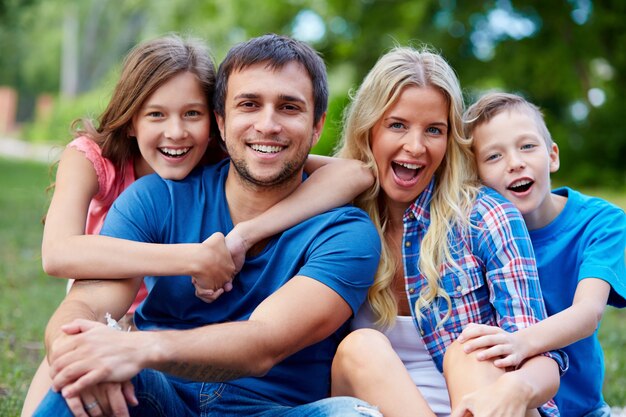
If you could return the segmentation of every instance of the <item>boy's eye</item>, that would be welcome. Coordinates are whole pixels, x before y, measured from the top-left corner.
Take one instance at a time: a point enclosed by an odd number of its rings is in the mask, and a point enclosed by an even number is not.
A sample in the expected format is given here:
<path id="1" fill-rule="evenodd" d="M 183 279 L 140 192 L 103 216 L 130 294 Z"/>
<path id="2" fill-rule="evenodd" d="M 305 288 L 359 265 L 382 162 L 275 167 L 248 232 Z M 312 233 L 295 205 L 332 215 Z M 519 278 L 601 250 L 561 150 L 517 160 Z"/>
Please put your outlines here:
<path id="1" fill-rule="evenodd" d="M 526 145 L 522 145 L 521 148 L 522 150 L 526 150 L 535 148 L 536 145 L 532 144 L 524 144 Z"/>
<path id="2" fill-rule="evenodd" d="M 491 161 L 493 161 L 499 158 L 500 155 L 498 154 L 489 154 L 491 155 L 487 155 L 485 159 L 486 162 Z"/>

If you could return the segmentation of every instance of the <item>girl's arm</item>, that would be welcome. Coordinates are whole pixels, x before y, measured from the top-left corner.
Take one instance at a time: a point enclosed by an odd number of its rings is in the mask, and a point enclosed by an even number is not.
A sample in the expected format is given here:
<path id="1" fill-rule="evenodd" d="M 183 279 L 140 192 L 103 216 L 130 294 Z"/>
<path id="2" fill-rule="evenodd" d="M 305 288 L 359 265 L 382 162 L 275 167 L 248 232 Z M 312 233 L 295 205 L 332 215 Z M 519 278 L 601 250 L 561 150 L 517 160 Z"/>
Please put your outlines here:
<path id="1" fill-rule="evenodd" d="M 459 341 L 463 343 L 465 351 L 468 353 L 481 348 L 485 349 L 477 354 L 477 358 L 481 360 L 494 359 L 494 364 L 499 367 L 517 366 L 526 359 L 548 351 L 562 348 L 593 334 L 598 326 L 604 312 L 610 290 L 610 284 L 600 279 L 588 278 L 580 281 L 577 287 L 572 306 L 533 325 L 513 333 L 508 333 L 490 326 L 478 325 L 468 326 L 462 333 Z"/>
<path id="2" fill-rule="evenodd" d="M 374 179 L 372 172 L 361 161 L 320 156 L 316 155 L 310 155 L 305 166 L 306 173 L 310 173 L 310 177 L 289 196 L 255 218 L 244 222 L 238 223 L 232 231 L 227 235 L 226 239 L 234 259 L 236 266 L 241 267 L 247 250 L 259 241 L 289 228 L 313 216 L 350 202 L 357 196 L 372 186 Z"/>
<path id="3" fill-rule="evenodd" d="M 105 279 L 128 278 L 149 275 L 161 276 L 166 275 L 201 275 L 203 271 L 211 270 L 216 283 L 216 288 L 222 287 L 223 283 L 231 279 L 234 269 L 232 262 L 224 262 L 229 256 L 222 237 L 215 235 L 200 244 L 179 244 L 171 245 L 142 243 L 96 235 L 85 235 L 85 227 L 90 200 L 98 193 L 98 181 L 94 167 L 81 151 L 68 147 L 63 153 L 57 171 L 55 189 L 46 218 L 42 244 L 42 264 L 46 273 L 53 276 L 81 279 L 90 278 L 101 278 Z"/>

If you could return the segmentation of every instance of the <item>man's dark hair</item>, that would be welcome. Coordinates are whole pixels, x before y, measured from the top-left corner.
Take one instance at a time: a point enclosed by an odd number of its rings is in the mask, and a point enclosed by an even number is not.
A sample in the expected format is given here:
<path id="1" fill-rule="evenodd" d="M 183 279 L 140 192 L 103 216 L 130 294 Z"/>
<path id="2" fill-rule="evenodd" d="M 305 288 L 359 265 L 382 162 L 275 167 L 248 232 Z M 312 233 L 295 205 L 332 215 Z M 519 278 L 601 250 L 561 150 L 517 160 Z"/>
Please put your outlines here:
<path id="1" fill-rule="evenodd" d="M 231 73 L 259 63 L 265 63 L 269 69 L 278 69 L 293 61 L 300 63 L 307 71 L 312 81 L 314 105 L 314 123 L 318 122 L 327 109 L 328 97 L 328 84 L 325 64 L 317 52 L 311 47 L 305 43 L 288 37 L 274 34 L 267 34 L 236 45 L 230 49 L 218 70 L 216 86 L 214 97 L 214 109 L 217 114 L 224 118 L 224 111 L 228 80 Z"/>

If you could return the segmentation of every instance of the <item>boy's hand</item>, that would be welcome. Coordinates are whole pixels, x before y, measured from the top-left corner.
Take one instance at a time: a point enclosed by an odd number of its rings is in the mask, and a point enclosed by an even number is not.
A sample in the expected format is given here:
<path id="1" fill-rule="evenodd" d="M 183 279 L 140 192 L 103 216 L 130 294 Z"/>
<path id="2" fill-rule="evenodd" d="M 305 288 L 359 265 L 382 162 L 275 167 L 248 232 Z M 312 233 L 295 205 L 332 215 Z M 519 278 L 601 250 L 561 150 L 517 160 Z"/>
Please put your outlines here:
<path id="1" fill-rule="evenodd" d="M 467 417 L 471 416 L 492 417 L 521 417 L 525 416 L 528 399 L 524 387 L 518 382 L 514 376 L 509 373 L 505 373 L 492 384 L 465 395 L 452 411 L 450 417 Z"/>
<path id="2" fill-rule="evenodd" d="M 202 300 L 208 303 L 215 301 L 218 297 L 232 289 L 232 280 L 236 272 L 234 263 L 225 241 L 224 235 L 218 232 L 212 235 L 200 244 L 201 254 L 201 262 L 199 262 L 195 272 L 192 276 L 192 283 L 196 290 L 196 296 Z"/>
<path id="3" fill-rule="evenodd" d="M 493 364 L 500 368 L 517 367 L 527 356 L 527 351 L 523 340 L 515 333 L 509 333 L 499 327 L 480 324 L 470 323 L 463 331 L 457 340 L 463 345 L 464 352 L 469 353 L 479 349 L 484 348 L 484 350 L 475 354 L 478 360 L 485 360 L 494 359 Z"/>

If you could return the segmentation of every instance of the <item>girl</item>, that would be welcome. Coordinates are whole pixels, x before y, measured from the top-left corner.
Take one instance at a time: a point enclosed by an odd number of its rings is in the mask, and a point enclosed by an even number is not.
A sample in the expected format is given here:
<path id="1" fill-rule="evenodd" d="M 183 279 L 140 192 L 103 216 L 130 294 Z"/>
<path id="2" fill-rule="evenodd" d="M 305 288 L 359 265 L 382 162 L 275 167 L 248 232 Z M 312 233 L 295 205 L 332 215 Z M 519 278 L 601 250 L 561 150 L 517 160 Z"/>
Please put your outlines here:
<path id="1" fill-rule="evenodd" d="M 492 190 L 479 187 L 470 147 L 462 132 L 462 94 L 456 74 L 442 57 L 431 52 L 399 47 L 384 55 L 365 78 L 347 113 L 339 156 L 360 160 L 372 167 L 377 177 L 375 186 L 358 201 L 379 228 L 383 243 L 383 253 L 375 282 L 368 293 L 368 301 L 353 322 L 354 331 L 340 344 L 333 366 L 333 395 L 353 395 L 378 406 L 385 416 L 445 416 L 453 410 L 455 415 L 525 415 L 527 408 L 532 415 L 555 394 L 559 379 L 557 363 L 544 355 L 532 358 L 517 370 L 508 372 L 464 354 L 455 340 L 466 325 L 472 322 L 496 324 L 509 331 L 528 326 L 545 317 L 532 249 L 523 220 L 515 208 Z M 548 404 L 543 411 L 554 414 L 553 404 Z"/>
<path id="2" fill-rule="evenodd" d="M 169 245 L 147 244 L 97 236 L 103 221 L 115 198 L 135 180 L 152 172 L 171 180 L 183 179 L 199 163 L 217 161 L 224 155 L 218 146 L 218 132 L 211 106 L 215 81 L 215 67 L 206 49 L 197 41 L 168 36 L 137 45 L 125 59 L 121 75 L 108 106 L 100 117 L 97 129 L 90 120 L 82 120 L 82 129 L 76 129 L 76 137 L 62 154 L 57 171 L 54 194 L 47 214 L 42 245 L 43 269 L 50 275 L 80 279 L 94 278 L 109 279 L 151 275 L 167 276 L 184 274 L 192 276 L 198 297 L 209 303 L 230 289 L 230 281 L 243 262 L 246 250 L 256 243 L 315 214 L 346 203 L 371 184 L 373 178 L 362 164 L 349 161 L 336 162 L 328 158 L 311 157 L 307 165 L 309 172 L 318 169 L 293 196 L 278 204 L 258 218 L 240 224 L 226 237 L 213 235 L 204 242 Z M 21 415 L 30 416 L 50 386 L 46 361 L 43 361 L 32 382 Z M 145 290 L 135 302 L 135 307 L 145 296 Z"/>

